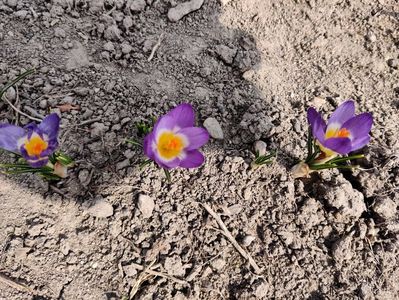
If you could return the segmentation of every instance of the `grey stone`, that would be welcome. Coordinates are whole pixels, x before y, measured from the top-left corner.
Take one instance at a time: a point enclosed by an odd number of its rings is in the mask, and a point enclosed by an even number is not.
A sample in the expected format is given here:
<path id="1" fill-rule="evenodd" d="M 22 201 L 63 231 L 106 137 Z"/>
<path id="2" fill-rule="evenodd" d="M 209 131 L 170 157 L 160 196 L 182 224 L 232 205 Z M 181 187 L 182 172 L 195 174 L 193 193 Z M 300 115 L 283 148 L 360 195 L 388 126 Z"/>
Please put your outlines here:
<path id="1" fill-rule="evenodd" d="M 231 65 L 237 52 L 237 50 L 224 45 L 218 45 L 215 50 L 218 55 L 223 62 L 229 65 Z"/>
<path id="2" fill-rule="evenodd" d="M 91 215 L 98 218 L 106 218 L 112 216 L 114 212 L 113 209 L 112 205 L 101 197 L 98 197 L 95 202 L 92 206 L 88 208 L 87 212 Z"/>
<path id="3" fill-rule="evenodd" d="M 144 194 L 140 194 L 138 197 L 138 201 L 137 203 L 138 207 L 144 218 L 148 218 L 151 217 L 155 206 L 154 200 L 149 196 Z"/>
<path id="4" fill-rule="evenodd" d="M 204 2 L 204 0 L 193 0 L 182 3 L 181 3 L 176 6 L 169 9 L 168 14 L 168 19 L 172 22 L 176 22 L 183 18 L 186 15 L 196 10 L 200 9 Z"/>
<path id="5" fill-rule="evenodd" d="M 372 208 L 375 213 L 380 217 L 383 219 L 388 220 L 394 218 L 396 214 L 396 210 L 397 206 L 395 202 L 389 198 L 387 196 L 386 198 L 378 199 L 375 202 Z"/>
<path id="6" fill-rule="evenodd" d="M 203 125 L 208 131 L 211 137 L 215 138 L 216 139 L 223 139 L 224 137 L 223 131 L 218 121 L 214 118 L 210 117 L 205 120 Z"/>
<path id="7" fill-rule="evenodd" d="M 131 11 L 135 12 L 139 12 L 144 10 L 146 7 L 146 1 L 144 0 L 133 0 L 130 6 Z"/>

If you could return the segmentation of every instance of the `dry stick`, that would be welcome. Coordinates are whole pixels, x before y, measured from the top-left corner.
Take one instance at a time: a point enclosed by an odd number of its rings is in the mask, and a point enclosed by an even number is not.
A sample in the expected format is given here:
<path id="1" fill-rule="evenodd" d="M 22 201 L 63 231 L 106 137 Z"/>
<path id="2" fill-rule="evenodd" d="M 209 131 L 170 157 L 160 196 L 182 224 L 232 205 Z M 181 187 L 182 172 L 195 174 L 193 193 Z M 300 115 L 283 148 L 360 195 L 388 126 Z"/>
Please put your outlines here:
<path id="1" fill-rule="evenodd" d="M 214 211 L 212 209 L 209 205 L 205 203 L 201 203 L 202 206 L 206 209 L 209 214 L 213 216 L 222 230 L 224 234 L 236 249 L 244 258 L 248 260 L 249 263 L 253 268 L 256 274 L 260 274 L 262 271 L 258 266 L 250 254 L 248 253 L 242 248 L 231 234 L 222 220 L 218 214 Z"/>
<path id="2" fill-rule="evenodd" d="M 27 292 L 31 294 L 36 295 L 35 291 L 29 287 L 25 285 L 18 283 L 7 276 L 2 274 L 0 274 L 0 282 L 1 282 L 13 288 L 17 289 L 21 291 Z"/>
<path id="3" fill-rule="evenodd" d="M 153 58 L 157 49 L 158 49 L 162 41 L 162 37 L 163 39 L 164 34 L 162 33 L 159 38 L 157 42 L 154 46 L 148 59 L 148 62 L 150 62 Z"/>
<path id="4" fill-rule="evenodd" d="M 43 120 L 36 118 L 35 118 L 23 112 L 14 106 L 8 99 L 5 95 L 3 95 L 3 99 L 7 102 L 7 104 L 11 106 L 11 108 L 15 110 L 18 113 L 32 120 L 40 122 Z"/>
<path id="5" fill-rule="evenodd" d="M 187 281 L 181 280 L 175 277 L 159 272 L 152 270 L 148 268 L 145 268 L 142 266 L 141 265 L 132 263 L 132 264 L 129 265 L 135 268 L 135 269 L 143 271 L 155 276 L 157 276 L 172 280 L 173 281 L 182 285 L 189 285 L 189 283 Z"/>

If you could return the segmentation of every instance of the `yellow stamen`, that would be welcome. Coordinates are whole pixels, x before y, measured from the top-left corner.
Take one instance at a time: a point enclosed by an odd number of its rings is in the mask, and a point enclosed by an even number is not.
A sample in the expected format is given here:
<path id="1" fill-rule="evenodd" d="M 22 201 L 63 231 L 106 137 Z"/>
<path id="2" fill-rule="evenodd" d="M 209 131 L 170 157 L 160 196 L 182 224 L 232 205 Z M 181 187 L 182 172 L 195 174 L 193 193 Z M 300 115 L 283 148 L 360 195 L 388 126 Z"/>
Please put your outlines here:
<path id="1" fill-rule="evenodd" d="M 31 139 L 26 142 L 24 146 L 29 156 L 35 156 L 39 157 L 42 153 L 44 151 L 48 148 L 48 143 L 41 138 L 40 136 L 36 135 L 35 135 L 31 137 Z"/>
<path id="2" fill-rule="evenodd" d="M 175 158 L 180 155 L 185 145 L 184 141 L 181 136 L 177 135 L 170 131 L 166 131 L 168 132 L 163 132 L 159 137 L 158 141 L 157 148 L 159 154 L 163 159 L 170 160 Z"/>
<path id="3" fill-rule="evenodd" d="M 344 128 L 328 128 L 325 135 L 325 139 L 334 138 L 349 138 L 350 136 L 350 132 L 348 129 Z M 318 143 L 321 150 L 325 155 L 327 158 L 331 158 L 333 156 L 337 154 L 337 153 L 323 146 L 319 143 Z"/>

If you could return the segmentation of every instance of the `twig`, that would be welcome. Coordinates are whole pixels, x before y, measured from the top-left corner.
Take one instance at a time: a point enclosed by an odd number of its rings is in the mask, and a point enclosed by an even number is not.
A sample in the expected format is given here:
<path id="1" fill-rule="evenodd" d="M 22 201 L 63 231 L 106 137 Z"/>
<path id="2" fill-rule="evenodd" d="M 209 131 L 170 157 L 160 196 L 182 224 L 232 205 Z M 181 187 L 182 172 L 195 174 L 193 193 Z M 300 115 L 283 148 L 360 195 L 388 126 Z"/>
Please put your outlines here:
<path id="1" fill-rule="evenodd" d="M 231 234 L 222 220 L 218 214 L 214 211 L 212 209 L 209 205 L 205 203 L 201 203 L 201 204 L 209 214 L 213 216 L 222 230 L 224 234 L 236 249 L 249 263 L 253 268 L 256 274 L 260 274 L 262 271 L 258 266 L 255 261 L 249 253 L 248 253 L 242 248 Z"/>
<path id="2" fill-rule="evenodd" d="M 148 62 L 150 62 L 153 58 L 162 41 L 164 34 L 163 32 L 158 39 L 157 43 L 154 46 L 149 57 L 148 58 Z"/>
<path id="3" fill-rule="evenodd" d="M 89 124 L 96 122 L 101 121 L 101 118 L 93 118 L 95 119 L 90 119 L 82 122 L 78 124 L 72 126 L 81 126 Z"/>
<path id="4" fill-rule="evenodd" d="M 36 295 L 36 293 L 34 290 L 27 286 L 23 284 L 19 283 L 5 275 L 1 274 L 0 275 L 0 282 L 1 282 L 11 287 L 21 291 L 30 293 L 31 294 Z"/>
<path id="5" fill-rule="evenodd" d="M 23 112 L 14 106 L 8 99 L 4 94 L 2 98 L 2 99 L 6 101 L 8 105 L 18 113 L 32 120 L 36 121 L 41 122 L 42 120 L 31 116 Z"/>
<path id="6" fill-rule="evenodd" d="M 181 280 L 175 277 L 156 271 L 153 270 L 149 268 L 145 268 L 142 266 L 138 264 L 133 263 L 129 265 L 135 268 L 135 269 L 140 270 L 152 275 L 162 277 L 173 281 L 182 285 L 189 285 L 189 283 L 187 281 Z"/>

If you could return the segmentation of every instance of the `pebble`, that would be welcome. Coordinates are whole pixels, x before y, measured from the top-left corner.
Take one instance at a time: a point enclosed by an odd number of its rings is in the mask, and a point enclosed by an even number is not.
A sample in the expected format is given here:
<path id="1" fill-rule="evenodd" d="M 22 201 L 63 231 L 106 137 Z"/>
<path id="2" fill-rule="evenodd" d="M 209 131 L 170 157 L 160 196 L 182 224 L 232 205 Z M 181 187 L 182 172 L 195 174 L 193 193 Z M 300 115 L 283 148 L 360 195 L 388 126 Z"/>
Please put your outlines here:
<path id="1" fill-rule="evenodd" d="M 389 198 L 387 197 L 388 198 L 377 199 L 372 208 L 375 213 L 380 217 L 385 220 L 388 220 L 394 218 L 396 214 L 396 209 L 397 207 L 395 202 Z"/>
<path id="2" fill-rule="evenodd" d="M 169 21 L 174 22 L 176 22 L 183 18 L 186 15 L 196 10 L 200 9 L 204 2 L 204 0 L 192 0 L 185 2 L 181 3 L 176 6 L 169 9 L 168 13 L 168 17 Z"/>
<path id="3" fill-rule="evenodd" d="M 54 32 L 55 36 L 60 38 L 64 38 L 66 37 L 66 33 L 64 29 L 58 27 L 56 28 L 55 28 Z"/>
<path id="4" fill-rule="evenodd" d="M 102 123 L 96 122 L 92 124 L 91 129 L 91 137 L 98 137 L 103 135 L 107 130 L 107 127 Z"/>
<path id="5" fill-rule="evenodd" d="M 103 45 L 103 49 L 109 52 L 114 52 L 115 50 L 115 48 L 112 42 L 108 42 Z"/>
<path id="6" fill-rule="evenodd" d="M 130 162 L 129 159 L 126 159 L 122 161 L 117 163 L 116 165 L 116 169 L 119 170 L 123 169 L 129 166 L 130 166 Z"/>
<path id="7" fill-rule="evenodd" d="M 335 260 L 339 262 L 343 262 L 342 261 L 351 259 L 353 257 L 353 253 L 351 250 L 351 242 L 353 238 L 352 235 L 348 235 L 341 238 L 336 242 L 335 243 L 332 248 L 332 254 Z"/>
<path id="8" fill-rule="evenodd" d="M 368 42 L 372 43 L 376 42 L 377 38 L 375 34 L 373 32 L 369 31 L 366 35 L 365 37 Z"/>
<path id="9" fill-rule="evenodd" d="M 267 148 L 267 144 L 263 141 L 259 140 L 254 143 L 254 148 L 255 154 L 256 152 L 259 156 L 263 156 L 266 155 Z"/>
<path id="10" fill-rule="evenodd" d="M 154 200 L 149 196 L 144 194 L 140 194 L 138 198 L 138 202 L 137 203 L 138 207 L 142 214 L 144 218 L 150 218 L 152 215 L 155 205 Z"/>
<path id="11" fill-rule="evenodd" d="M 47 107 L 47 100 L 45 99 L 41 100 L 39 103 L 39 107 L 42 109 L 46 109 Z"/>
<path id="12" fill-rule="evenodd" d="M 229 65 L 231 65 L 237 52 L 237 50 L 224 45 L 218 45 L 215 50 L 218 55 L 223 62 Z"/>
<path id="13" fill-rule="evenodd" d="M 16 89 L 15 91 L 14 87 L 9 87 L 11 88 L 8 88 L 5 94 L 6 98 L 11 101 L 14 101 L 16 98 Z"/>
<path id="14" fill-rule="evenodd" d="M 167 257 L 165 260 L 164 267 L 168 274 L 174 276 L 184 276 L 185 274 L 185 270 L 182 264 L 181 258 L 177 255 L 172 257 Z"/>
<path id="15" fill-rule="evenodd" d="M 398 68 L 398 66 L 399 64 L 397 59 L 389 59 L 387 62 L 388 66 L 392 68 Z"/>
<path id="16" fill-rule="evenodd" d="M 132 46 L 131 46 L 128 44 L 125 43 L 121 45 L 121 50 L 123 54 L 128 54 L 133 50 Z"/>
<path id="17" fill-rule="evenodd" d="M 247 247 L 248 246 L 256 239 L 254 236 L 250 235 L 246 235 L 243 239 L 242 241 L 242 245 Z"/>
<path id="18" fill-rule="evenodd" d="M 111 25 L 106 28 L 104 32 L 104 38 L 107 40 L 119 40 L 121 35 L 120 29 L 119 29 L 117 25 Z"/>
<path id="19" fill-rule="evenodd" d="M 225 260 L 221 258 L 218 258 L 214 260 L 211 263 L 211 267 L 215 270 L 220 270 L 226 265 L 226 261 Z"/>
<path id="20" fill-rule="evenodd" d="M 86 169 L 83 169 L 79 172 L 78 177 L 78 178 L 81 184 L 83 185 L 87 185 L 88 183 L 89 176 L 90 172 Z"/>
<path id="21" fill-rule="evenodd" d="M 214 118 L 210 117 L 205 120 L 203 124 L 204 126 L 208 131 L 211 137 L 215 138 L 216 139 L 223 139 L 224 137 L 223 131 L 218 121 Z"/>
<path id="22" fill-rule="evenodd" d="M 126 16 L 123 20 L 123 25 L 126 30 L 127 30 L 133 26 L 133 20 L 130 16 Z"/>
<path id="23" fill-rule="evenodd" d="M 16 7 L 18 2 L 18 0 L 7 0 L 6 3 L 9 7 Z"/>
<path id="24" fill-rule="evenodd" d="M 145 0 L 133 0 L 133 2 L 131 4 L 130 8 L 132 12 L 140 12 L 144 10 L 146 8 L 146 4 Z"/>
<path id="25" fill-rule="evenodd" d="M 99 197 L 92 206 L 88 208 L 87 212 L 91 215 L 98 218 L 106 218 L 112 216 L 114 212 L 111 204 L 105 200 L 103 198 Z"/>

